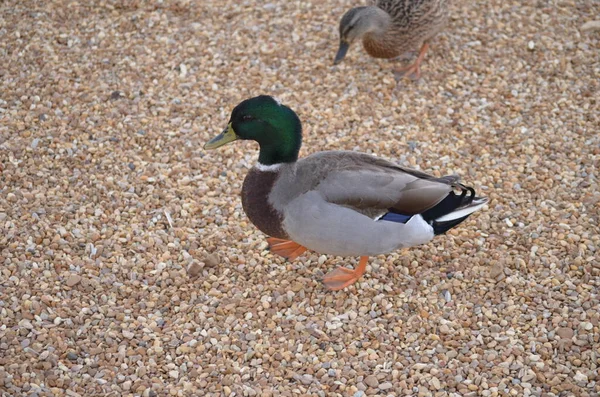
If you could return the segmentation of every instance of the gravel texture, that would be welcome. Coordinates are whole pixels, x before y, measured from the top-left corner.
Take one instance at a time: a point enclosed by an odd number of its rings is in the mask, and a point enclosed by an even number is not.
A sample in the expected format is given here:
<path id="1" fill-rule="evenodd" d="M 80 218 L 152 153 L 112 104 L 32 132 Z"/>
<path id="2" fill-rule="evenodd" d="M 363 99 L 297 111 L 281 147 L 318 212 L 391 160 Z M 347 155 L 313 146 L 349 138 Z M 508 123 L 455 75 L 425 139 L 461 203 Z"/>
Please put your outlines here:
<path id="1" fill-rule="evenodd" d="M 420 81 L 395 83 L 391 70 L 398 63 L 371 59 L 356 45 L 341 66 L 331 66 L 337 46 L 339 17 L 358 0 L 257 1 L 243 0 L 197 1 L 5 1 L 0 4 L 0 348 L 0 392 L 2 396 L 594 396 L 600 395 L 600 264 L 600 191 L 598 186 L 600 109 L 600 3 L 594 0 L 502 0 L 454 1 L 449 28 L 432 43 Z M 201 145 L 225 127 L 231 110 L 241 100 L 262 93 L 274 94 L 298 112 L 305 125 L 304 154 L 327 149 L 357 149 L 440 175 L 458 173 L 491 201 L 489 206 L 449 233 L 424 246 L 371 259 L 366 276 L 354 286 L 336 293 L 326 292 L 318 278 L 334 267 L 358 260 L 308 254 L 290 263 L 268 253 L 264 236 L 246 220 L 239 197 L 242 180 L 258 155 L 254 143 L 238 143 L 207 154 Z"/>

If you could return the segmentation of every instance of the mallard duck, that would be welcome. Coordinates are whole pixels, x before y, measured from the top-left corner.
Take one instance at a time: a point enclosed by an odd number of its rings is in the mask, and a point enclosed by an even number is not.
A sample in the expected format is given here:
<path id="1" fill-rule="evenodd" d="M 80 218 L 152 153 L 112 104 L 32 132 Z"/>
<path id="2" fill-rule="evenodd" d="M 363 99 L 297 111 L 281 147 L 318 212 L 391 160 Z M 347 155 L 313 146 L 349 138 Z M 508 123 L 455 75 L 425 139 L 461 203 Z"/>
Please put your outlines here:
<path id="1" fill-rule="evenodd" d="M 357 40 L 362 39 L 363 46 L 369 55 L 376 58 L 397 58 L 420 47 L 418 55 L 414 63 L 404 67 L 394 70 L 397 79 L 406 76 L 418 79 L 420 75 L 420 65 L 429 47 L 429 42 L 445 25 L 448 15 L 448 0 L 374 0 L 373 5 L 353 8 L 346 12 L 341 19 L 339 27 L 340 43 L 334 64 L 340 63 L 345 56 L 351 44 Z"/>
<path id="2" fill-rule="evenodd" d="M 488 199 L 475 196 L 474 189 L 459 183 L 456 175 L 437 178 L 419 171 L 402 167 L 380 158 L 363 153 L 350 151 L 323 151 L 298 160 L 302 139 L 301 122 L 294 111 L 270 96 L 258 96 L 242 102 L 233 109 L 227 127 L 205 145 L 205 149 L 214 149 L 236 140 L 252 140 L 258 142 L 260 149 L 257 164 L 251 168 L 244 180 L 241 195 L 243 209 L 252 223 L 264 233 L 270 236 L 267 240 L 273 252 L 292 260 L 308 249 L 319 253 L 342 256 L 360 256 L 360 262 L 354 270 L 340 267 L 327 274 L 323 280 L 328 289 L 337 290 L 347 287 L 359 279 L 365 271 L 368 257 L 426 243 L 462 222 L 471 214 L 485 205 Z"/>

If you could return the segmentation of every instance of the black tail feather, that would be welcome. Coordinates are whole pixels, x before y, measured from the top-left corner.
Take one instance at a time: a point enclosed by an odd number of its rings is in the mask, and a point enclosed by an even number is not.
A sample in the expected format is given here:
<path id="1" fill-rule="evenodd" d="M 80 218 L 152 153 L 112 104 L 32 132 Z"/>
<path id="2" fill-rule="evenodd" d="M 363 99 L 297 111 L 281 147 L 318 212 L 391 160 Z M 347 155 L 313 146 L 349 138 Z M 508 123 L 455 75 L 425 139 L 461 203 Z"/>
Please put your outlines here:
<path id="1" fill-rule="evenodd" d="M 472 202 L 475 197 L 475 192 L 473 188 L 461 185 L 462 191 L 460 196 L 453 192 L 451 192 L 438 204 L 421 214 L 425 221 L 430 222 L 454 211 L 459 208 L 464 207 L 472 203 Z M 466 196 L 468 192 L 470 196 Z"/>
<path id="2" fill-rule="evenodd" d="M 470 216 L 472 212 L 476 211 L 479 207 L 488 201 L 484 198 L 476 197 L 474 188 L 459 184 L 453 186 L 461 189 L 461 194 L 456 194 L 453 190 L 441 201 L 435 206 L 420 214 L 422 218 L 432 226 L 435 235 L 439 235 L 444 233 L 461 223 Z M 407 223 L 413 216 L 400 213 L 395 208 L 390 208 L 386 214 L 378 219 L 384 221 L 390 221 L 400 223 Z M 438 221 L 441 217 L 446 220 Z M 456 216 L 461 216 L 458 218 L 451 219 Z"/>
<path id="3" fill-rule="evenodd" d="M 434 221 L 430 222 L 432 227 L 433 227 L 434 233 L 435 235 L 439 235 L 444 233 L 456 226 L 462 222 L 470 216 L 468 215 L 465 216 L 457 219 L 442 222 L 438 222 Z"/>

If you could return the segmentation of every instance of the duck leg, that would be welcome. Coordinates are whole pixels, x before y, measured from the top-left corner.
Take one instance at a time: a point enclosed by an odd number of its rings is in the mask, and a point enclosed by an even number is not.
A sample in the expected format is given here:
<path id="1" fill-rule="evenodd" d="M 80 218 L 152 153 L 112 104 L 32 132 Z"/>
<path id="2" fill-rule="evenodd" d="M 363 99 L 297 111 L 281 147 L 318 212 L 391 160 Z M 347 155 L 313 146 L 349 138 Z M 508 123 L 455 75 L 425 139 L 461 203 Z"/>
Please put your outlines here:
<path id="1" fill-rule="evenodd" d="M 394 70 L 394 74 L 397 81 L 404 77 L 409 77 L 414 74 L 414 80 L 419 79 L 421 74 L 420 69 L 420 65 L 424 58 L 427 51 L 429 47 L 428 41 L 424 42 L 414 63 L 404 67 L 399 68 Z"/>
<path id="2" fill-rule="evenodd" d="M 285 240 L 271 237 L 266 239 L 269 245 L 269 249 L 274 253 L 279 255 L 289 260 L 293 260 L 295 259 L 307 250 L 307 248 L 289 240 Z"/>
<path id="3" fill-rule="evenodd" d="M 366 265 L 368 260 L 368 256 L 361 256 L 359 264 L 354 270 L 343 267 L 336 268 L 323 277 L 323 282 L 327 288 L 334 291 L 340 290 L 358 281 L 366 271 Z"/>

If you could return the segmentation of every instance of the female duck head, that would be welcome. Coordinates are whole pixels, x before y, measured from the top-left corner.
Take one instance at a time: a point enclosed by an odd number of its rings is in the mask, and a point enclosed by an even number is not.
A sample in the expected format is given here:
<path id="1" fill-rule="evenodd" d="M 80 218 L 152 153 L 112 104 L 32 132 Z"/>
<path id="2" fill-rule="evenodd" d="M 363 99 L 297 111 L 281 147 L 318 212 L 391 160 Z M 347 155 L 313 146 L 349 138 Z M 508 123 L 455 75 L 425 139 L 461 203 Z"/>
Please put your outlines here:
<path id="1" fill-rule="evenodd" d="M 295 112 L 271 96 L 261 95 L 242 102 L 233 109 L 228 125 L 223 132 L 205 144 L 205 149 L 213 149 L 238 139 L 247 140 L 253 140 L 259 143 L 260 148 L 259 163 L 266 165 L 295 162 L 298 157 L 302 136 L 301 122 Z"/>
<path id="2" fill-rule="evenodd" d="M 339 30 L 340 38 L 340 45 L 334 61 L 334 65 L 340 63 L 343 59 L 352 43 L 370 33 L 380 34 L 384 33 L 391 23 L 391 18 L 389 14 L 379 7 L 373 6 L 351 8 L 347 11 L 340 20 Z"/>

